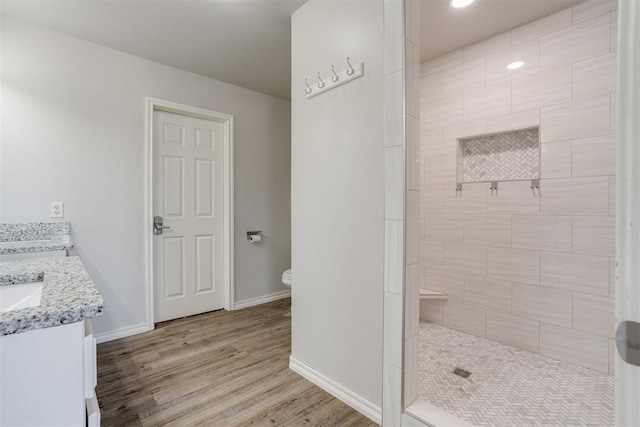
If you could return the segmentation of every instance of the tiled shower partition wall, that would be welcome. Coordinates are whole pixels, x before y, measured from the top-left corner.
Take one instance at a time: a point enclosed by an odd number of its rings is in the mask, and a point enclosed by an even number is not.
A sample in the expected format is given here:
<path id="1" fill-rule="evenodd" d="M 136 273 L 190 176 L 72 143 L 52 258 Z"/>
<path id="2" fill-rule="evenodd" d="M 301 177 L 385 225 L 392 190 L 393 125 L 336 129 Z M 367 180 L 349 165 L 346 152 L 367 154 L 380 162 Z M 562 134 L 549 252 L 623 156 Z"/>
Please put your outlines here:
<path id="1" fill-rule="evenodd" d="M 420 75 L 421 118 L 420 127 L 420 247 L 420 287 L 448 294 L 448 302 L 421 302 L 420 318 L 451 328 L 613 375 L 614 326 L 615 134 L 617 7 L 616 1 L 589 1 L 422 64 Z M 540 190 L 532 190 L 530 181 L 499 182 L 498 192 L 491 192 L 488 183 L 464 183 L 462 193 L 456 192 L 457 139 L 540 126 L 541 157 Z M 514 60 L 524 61 L 524 67 L 509 71 L 505 65 Z"/>
<path id="2" fill-rule="evenodd" d="M 420 103 L 419 96 L 419 15 L 418 0 L 384 0 L 384 107 L 385 209 L 383 366 L 383 426 L 400 426 L 403 422 L 403 409 L 417 398 L 418 349 L 419 289 L 419 241 L 420 227 L 419 196 L 420 184 L 418 159 Z"/>

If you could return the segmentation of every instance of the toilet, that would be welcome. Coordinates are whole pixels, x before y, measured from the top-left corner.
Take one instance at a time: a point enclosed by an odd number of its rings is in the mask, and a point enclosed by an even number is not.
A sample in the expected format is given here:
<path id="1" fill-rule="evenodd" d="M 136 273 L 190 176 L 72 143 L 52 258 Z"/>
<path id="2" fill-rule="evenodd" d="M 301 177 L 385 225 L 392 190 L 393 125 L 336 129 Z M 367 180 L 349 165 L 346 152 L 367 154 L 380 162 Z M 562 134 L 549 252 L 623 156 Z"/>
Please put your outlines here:
<path id="1" fill-rule="evenodd" d="M 292 283 L 292 271 L 293 270 L 289 269 L 283 272 L 282 277 L 282 283 L 289 289 L 291 289 Z"/>

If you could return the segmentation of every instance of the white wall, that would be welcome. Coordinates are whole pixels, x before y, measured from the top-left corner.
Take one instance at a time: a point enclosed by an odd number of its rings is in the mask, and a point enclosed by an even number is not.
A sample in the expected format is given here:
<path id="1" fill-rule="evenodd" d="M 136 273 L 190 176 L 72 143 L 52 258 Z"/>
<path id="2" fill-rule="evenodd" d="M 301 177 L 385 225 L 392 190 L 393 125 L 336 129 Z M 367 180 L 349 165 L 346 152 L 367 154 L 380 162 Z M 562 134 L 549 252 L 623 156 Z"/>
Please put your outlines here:
<path id="1" fill-rule="evenodd" d="M 382 398 L 382 319 L 384 199 L 383 117 L 383 2 L 311 0 L 295 13 L 292 20 L 292 234 L 293 297 L 292 358 L 306 365 L 379 408 Z M 354 63 L 365 62 L 365 76 L 309 100 L 305 99 L 304 78 L 315 84 L 317 72 L 326 77 L 334 63 L 336 70 L 344 70 L 347 55 Z"/>
<path id="2" fill-rule="evenodd" d="M 235 164 L 236 302 L 281 291 L 280 274 L 290 263 L 290 102 L 149 61 L 41 28 L 7 17 L 2 18 L 2 119 L 0 161 L 0 222 L 48 220 L 49 201 L 65 202 L 65 219 L 71 222 L 77 252 L 83 259 L 105 300 L 105 315 L 95 322 L 98 333 L 140 325 L 145 321 L 144 230 L 150 219 L 144 217 L 144 191 L 145 97 L 149 96 L 235 115 Z M 253 229 L 264 230 L 266 239 L 260 247 L 248 244 L 245 232 Z"/>

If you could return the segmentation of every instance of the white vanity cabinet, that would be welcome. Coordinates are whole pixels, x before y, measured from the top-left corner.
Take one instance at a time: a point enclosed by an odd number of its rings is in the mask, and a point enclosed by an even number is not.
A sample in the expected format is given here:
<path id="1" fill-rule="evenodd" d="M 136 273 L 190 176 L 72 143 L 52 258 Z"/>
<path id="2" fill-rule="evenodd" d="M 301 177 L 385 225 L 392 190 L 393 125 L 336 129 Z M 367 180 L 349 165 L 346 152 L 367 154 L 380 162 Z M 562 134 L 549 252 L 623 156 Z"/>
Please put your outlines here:
<path id="1" fill-rule="evenodd" d="M 94 389 L 96 382 L 96 349 L 90 319 L 65 325 L 35 330 L 22 333 L 0 337 L 0 426 L 85 426 L 89 420 L 93 426 L 99 425 L 99 411 Z"/>

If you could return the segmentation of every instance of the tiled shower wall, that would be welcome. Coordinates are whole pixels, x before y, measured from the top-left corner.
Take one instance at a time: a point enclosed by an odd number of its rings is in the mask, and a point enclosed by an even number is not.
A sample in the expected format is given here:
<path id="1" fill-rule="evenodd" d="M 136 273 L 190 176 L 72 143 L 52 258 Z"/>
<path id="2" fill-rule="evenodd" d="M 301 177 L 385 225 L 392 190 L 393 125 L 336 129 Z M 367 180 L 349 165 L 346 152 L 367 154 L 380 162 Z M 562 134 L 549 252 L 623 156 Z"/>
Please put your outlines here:
<path id="1" fill-rule="evenodd" d="M 617 12 L 615 1 L 590 1 L 430 61 L 421 65 L 421 185 L 420 192 L 421 234 L 421 287 L 448 293 L 448 302 L 421 302 L 421 318 L 509 345 L 613 374 L 614 293 L 613 280 L 614 246 L 615 129 Z M 465 184 L 461 194 L 455 193 L 457 138 L 540 126 L 541 150 L 541 181 L 539 191 L 530 189 L 530 181 L 500 182 L 497 194 L 484 183 Z M 507 70 L 506 64 L 519 59 L 526 64 L 518 70 Z"/>

